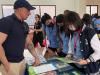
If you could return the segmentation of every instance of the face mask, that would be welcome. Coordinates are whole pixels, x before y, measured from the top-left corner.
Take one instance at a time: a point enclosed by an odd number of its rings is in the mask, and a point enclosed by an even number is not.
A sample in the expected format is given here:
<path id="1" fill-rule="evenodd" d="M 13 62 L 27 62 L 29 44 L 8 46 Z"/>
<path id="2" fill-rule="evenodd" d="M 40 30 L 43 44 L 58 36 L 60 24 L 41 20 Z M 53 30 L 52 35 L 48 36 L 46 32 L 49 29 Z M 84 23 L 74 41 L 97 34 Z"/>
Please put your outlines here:
<path id="1" fill-rule="evenodd" d="M 54 25 L 52 22 L 46 26 L 50 27 L 53 27 Z"/>
<path id="2" fill-rule="evenodd" d="M 75 26 L 71 25 L 69 26 L 69 30 L 74 31 L 76 30 Z"/>

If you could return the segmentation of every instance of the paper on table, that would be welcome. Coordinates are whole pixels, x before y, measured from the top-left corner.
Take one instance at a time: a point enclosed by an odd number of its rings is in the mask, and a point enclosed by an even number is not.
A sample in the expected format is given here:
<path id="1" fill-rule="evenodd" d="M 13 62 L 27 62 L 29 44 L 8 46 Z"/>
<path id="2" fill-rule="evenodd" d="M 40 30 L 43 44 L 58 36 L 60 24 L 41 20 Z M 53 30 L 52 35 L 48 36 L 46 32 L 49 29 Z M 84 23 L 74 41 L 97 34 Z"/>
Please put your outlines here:
<path id="1" fill-rule="evenodd" d="M 77 61 L 66 58 L 55 58 L 63 62 L 68 63 L 77 63 L 75 62 Z"/>
<path id="2" fill-rule="evenodd" d="M 56 67 L 51 64 L 45 64 L 35 67 L 33 67 L 34 72 L 37 74 L 38 74 L 50 71 L 58 69 Z"/>

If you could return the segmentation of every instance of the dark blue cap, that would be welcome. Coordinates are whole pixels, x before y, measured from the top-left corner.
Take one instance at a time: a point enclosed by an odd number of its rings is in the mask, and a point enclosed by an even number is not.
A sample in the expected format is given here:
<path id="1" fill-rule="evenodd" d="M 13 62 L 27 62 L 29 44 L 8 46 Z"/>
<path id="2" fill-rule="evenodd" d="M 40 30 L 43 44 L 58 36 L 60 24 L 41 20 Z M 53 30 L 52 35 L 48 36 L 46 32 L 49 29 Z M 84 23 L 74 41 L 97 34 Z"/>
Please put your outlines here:
<path id="1" fill-rule="evenodd" d="M 31 5 L 28 1 L 24 0 L 17 0 L 14 4 L 14 9 L 18 9 L 19 8 L 24 7 L 29 10 L 32 10 L 37 9 Z"/>

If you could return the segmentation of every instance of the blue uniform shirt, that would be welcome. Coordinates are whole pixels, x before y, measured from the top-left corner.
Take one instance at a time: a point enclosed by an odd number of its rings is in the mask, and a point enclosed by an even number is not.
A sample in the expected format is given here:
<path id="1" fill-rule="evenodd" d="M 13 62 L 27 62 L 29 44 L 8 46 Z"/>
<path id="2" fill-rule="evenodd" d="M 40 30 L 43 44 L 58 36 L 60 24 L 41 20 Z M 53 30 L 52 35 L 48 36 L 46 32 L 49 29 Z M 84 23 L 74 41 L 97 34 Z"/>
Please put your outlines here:
<path id="1" fill-rule="evenodd" d="M 83 57 L 80 49 L 80 40 L 79 33 L 78 32 L 74 32 L 73 36 L 71 40 L 71 49 L 72 49 L 74 53 L 74 57 L 77 59 L 81 59 Z M 75 40 L 76 38 L 76 50 L 74 49 L 75 41 L 74 43 Z"/>
<path id="2" fill-rule="evenodd" d="M 66 55 L 68 52 L 69 47 L 68 46 L 69 40 L 68 35 L 67 37 L 63 31 L 61 34 L 60 32 L 60 36 L 63 42 L 63 48 L 62 53 L 63 51 Z"/>
<path id="3" fill-rule="evenodd" d="M 57 29 L 55 24 L 53 27 L 46 26 L 48 25 L 43 25 L 43 29 L 45 32 L 48 39 L 50 43 L 49 47 L 56 48 L 58 47 L 57 40 Z"/>

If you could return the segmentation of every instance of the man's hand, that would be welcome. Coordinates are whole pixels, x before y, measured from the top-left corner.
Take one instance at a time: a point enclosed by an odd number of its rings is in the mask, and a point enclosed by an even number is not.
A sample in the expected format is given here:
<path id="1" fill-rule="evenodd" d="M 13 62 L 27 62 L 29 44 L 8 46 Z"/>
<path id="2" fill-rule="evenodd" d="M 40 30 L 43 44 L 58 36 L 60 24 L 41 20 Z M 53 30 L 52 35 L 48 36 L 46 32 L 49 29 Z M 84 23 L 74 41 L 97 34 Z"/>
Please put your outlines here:
<path id="1" fill-rule="evenodd" d="M 33 65 L 35 66 L 40 65 L 41 62 L 40 62 L 39 58 L 35 58 L 35 63 Z"/>
<path id="2" fill-rule="evenodd" d="M 27 47 L 30 52 L 31 53 L 34 58 L 35 56 L 35 61 L 34 65 L 39 65 L 40 63 L 40 61 L 38 57 L 38 53 L 36 51 L 34 47 L 34 43 L 33 45 L 32 40 L 31 41 L 29 37 L 27 37 L 26 42 Z"/>
<path id="3" fill-rule="evenodd" d="M 8 72 L 10 68 L 10 64 L 8 63 L 4 64 L 3 65 L 5 69 L 7 73 Z"/>
<path id="4" fill-rule="evenodd" d="M 87 60 L 81 59 L 78 63 L 77 61 L 78 64 L 83 65 L 88 64 Z"/>

